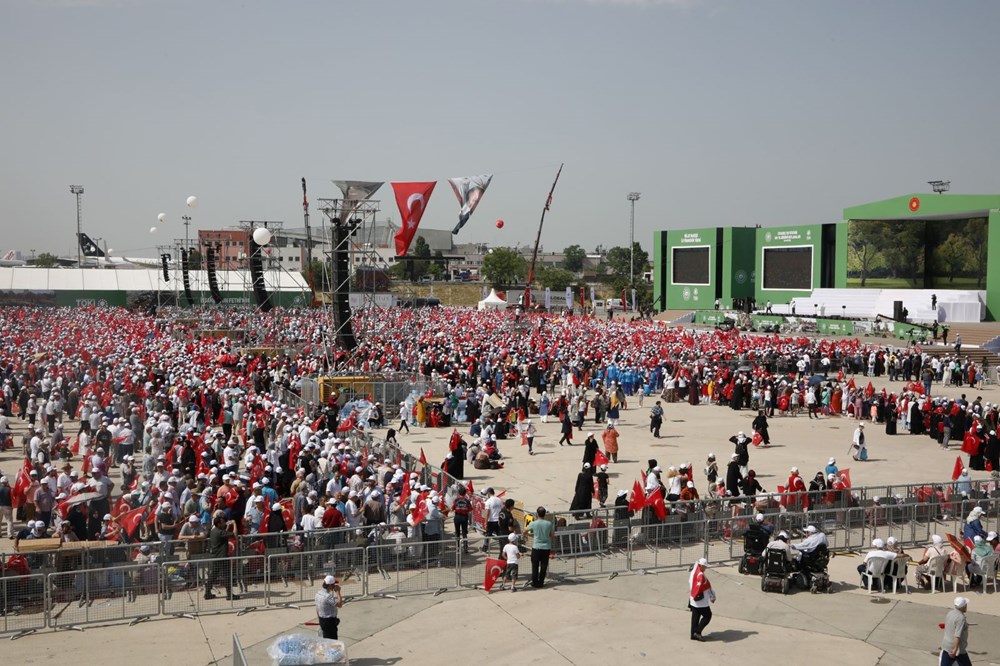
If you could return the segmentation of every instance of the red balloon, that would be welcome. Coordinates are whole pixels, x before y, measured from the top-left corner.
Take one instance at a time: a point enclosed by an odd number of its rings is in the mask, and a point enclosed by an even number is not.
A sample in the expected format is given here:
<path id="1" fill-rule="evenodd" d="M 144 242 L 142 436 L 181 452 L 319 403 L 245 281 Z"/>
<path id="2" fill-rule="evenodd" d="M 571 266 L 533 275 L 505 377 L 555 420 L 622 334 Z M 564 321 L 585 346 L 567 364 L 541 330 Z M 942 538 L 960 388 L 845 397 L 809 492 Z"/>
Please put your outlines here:
<path id="1" fill-rule="evenodd" d="M 496 227 L 501 230 L 504 226 L 504 222 L 501 218 L 496 221 Z"/>

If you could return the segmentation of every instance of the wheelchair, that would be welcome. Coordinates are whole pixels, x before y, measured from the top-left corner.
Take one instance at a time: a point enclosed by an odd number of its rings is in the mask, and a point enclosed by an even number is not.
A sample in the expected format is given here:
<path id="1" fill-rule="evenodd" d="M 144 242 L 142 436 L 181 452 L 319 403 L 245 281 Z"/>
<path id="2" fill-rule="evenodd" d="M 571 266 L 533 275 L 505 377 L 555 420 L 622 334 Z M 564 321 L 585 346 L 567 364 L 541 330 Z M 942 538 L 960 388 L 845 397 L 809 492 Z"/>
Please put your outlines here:
<path id="1" fill-rule="evenodd" d="M 761 530 L 751 527 L 744 535 L 744 551 L 738 569 L 740 574 L 747 575 L 760 575 L 763 573 L 764 563 L 763 553 L 768 543 L 768 535 Z"/>

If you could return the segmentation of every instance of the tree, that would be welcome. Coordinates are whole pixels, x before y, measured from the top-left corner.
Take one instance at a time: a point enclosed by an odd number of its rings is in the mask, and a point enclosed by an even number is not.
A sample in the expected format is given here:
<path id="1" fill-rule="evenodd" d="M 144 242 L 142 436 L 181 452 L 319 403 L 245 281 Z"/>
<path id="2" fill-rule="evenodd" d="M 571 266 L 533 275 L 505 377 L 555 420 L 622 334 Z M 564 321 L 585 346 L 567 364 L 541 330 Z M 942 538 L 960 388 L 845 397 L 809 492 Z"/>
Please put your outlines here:
<path id="1" fill-rule="evenodd" d="M 612 275 L 623 280 L 628 284 L 633 277 L 638 283 L 648 264 L 648 253 L 641 248 L 640 243 L 633 243 L 634 261 L 630 269 L 630 257 L 631 253 L 628 247 L 615 247 L 610 249 L 607 254 L 607 263 Z"/>
<path id="2" fill-rule="evenodd" d="M 865 287 L 869 273 L 874 266 L 875 261 L 887 241 L 886 224 L 876 221 L 859 221 L 851 220 L 848 224 L 848 248 L 857 265 L 860 275 L 860 286 Z"/>
<path id="3" fill-rule="evenodd" d="M 986 275 L 988 252 L 988 224 L 985 218 L 970 219 L 966 226 L 966 233 L 972 252 L 969 263 L 969 268 L 975 273 L 977 288 L 981 288 Z"/>
<path id="4" fill-rule="evenodd" d="M 585 250 L 578 245 L 575 244 L 567 247 L 563 250 L 564 258 L 562 262 L 562 268 L 573 273 L 577 273 L 582 271 L 587 254 Z"/>
<path id="5" fill-rule="evenodd" d="M 918 286 L 918 275 L 922 275 L 924 270 L 924 256 L 925 234 L 922 226 L 912 224 L 907 220 L 887 222 L 886 234 L 887 242 L 884 254 L 887 264 L 893 273 L 893 277 L 903 277 L 911 282 L 911 286 Z"/>
<path id="6" fill-rule="evenodd" d="M 549 288 L 554 291 L 564 291 L 567 286 L 572 286 L 575 279 L 574 273 L 567 269 L 557 268 L 543 267 L 536 276 L 538 285 L 542 288 Z"/>
<path id="7" fill-rule="evenodd" d="M 412 272 L 411 279 L 416 281 L 421 277 L 429 272 L 431 253 L 430 248 L 426 241 L 423 237 L 418 235 L 413 248 L 413 257 L 415 260 L 411 262 L 413 267 Z"/>
<path id="8" fill-rule="evenodd" d="M 43 252 L 36 257 L 32 262 L 35 267 L 52 268 L 58 265 L 59 263 L 58 257 L 48 252 Z"/>
<path id="9" fill-rule="evenodd" d="M 495 288 L 505 289 L 523 279 L 527 272 L 527 263 L 521 255 L 512 249 L 508 248 L 494 248 L 484 258 L 481 271 L 486 280 Z"/>
<path id="10" fill-rule="evenodd" d="M 940 268 L 949 275 L 949 283 L 954 282 L 956 274 L 965 268 L 973 252 L 967 239 L 959 234 L 951 233 L 944 242 L 940 243 L 934 250 L 934 257 Z"/>
<path id="11" fill-rule="evenodd" d="M 319 259 L 313 258 L 311 265 L 312 280 L 311 285 L 315 291 L 322 292 L 330 291 L 329 281 L 331 270 L 324 270 L 323 262 Z M 304 279 L 308 282 L 310 278 L 307 265 L 301 272 Z"/>

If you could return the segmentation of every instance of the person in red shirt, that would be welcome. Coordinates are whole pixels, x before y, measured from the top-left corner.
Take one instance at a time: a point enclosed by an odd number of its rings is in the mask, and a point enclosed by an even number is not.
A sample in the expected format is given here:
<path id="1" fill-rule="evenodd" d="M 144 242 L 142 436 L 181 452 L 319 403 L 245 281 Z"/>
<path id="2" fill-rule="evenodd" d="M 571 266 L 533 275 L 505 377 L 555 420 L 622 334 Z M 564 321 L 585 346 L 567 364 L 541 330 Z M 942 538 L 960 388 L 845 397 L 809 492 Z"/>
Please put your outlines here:
<path id="1" fill-rule="evenodd" d="M 787 482 L 786 491 L 789 493 L 798 493 L 789 496 L 785 506 L 790 511 L 799 510 L 807 505 L 806 486 L 800 475 L 797 467 L 790 468 L 790 475 Z"/>

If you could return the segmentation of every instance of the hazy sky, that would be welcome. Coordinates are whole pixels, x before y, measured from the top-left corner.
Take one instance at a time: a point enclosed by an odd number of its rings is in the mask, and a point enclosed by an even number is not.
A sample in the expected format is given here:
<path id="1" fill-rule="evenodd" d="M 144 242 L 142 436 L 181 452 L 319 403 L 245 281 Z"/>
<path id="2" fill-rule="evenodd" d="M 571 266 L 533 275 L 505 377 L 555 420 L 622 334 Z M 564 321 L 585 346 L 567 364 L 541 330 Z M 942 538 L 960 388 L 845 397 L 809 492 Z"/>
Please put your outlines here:
<path id="1" fill-rule="evenodd" d="M 84 185 L 83 230 L 119 251 L 152 254 L 154 246 L 182 236 L 186 196 L 199 196 L 193 227 L 219 228 L 247 218 L 301 226 L 300 177 L 308 178 L 311 198 L 340 196 L 330 179 L 439 180 L 422 225 L 450 230 L 459 209 L 446 177 L 494 173 L 493 183 L 458 240 L 509 245 L 532 242 L 548 188 L 560 162 L 566 164 L 543 235 L 545 249 L 628 245 L 629 190 L 643 193 L 636 207 L 636 239 L 650 250 L 655 229 L 727 225 L 818 223 L 840 220 L 843 207 L 926 189 L 927 179 L 952 179 L 955 193 L 1000 193 L 1000 38 L 1000 2 L 745 0 L 402 0 L 396 1 L 0 0 L 0 127 L 0 248 L 74 253 L 75 203 L 69 185 Z M 378 193 L 384 215 L 400 219 L 388 184 Z M 153 236 L 148 231 L 161 211 L 170 218 Z"/>

